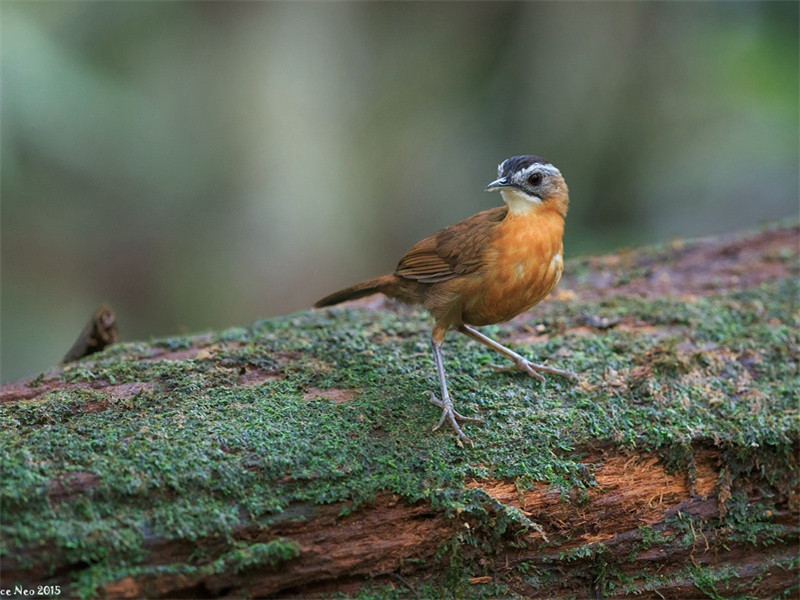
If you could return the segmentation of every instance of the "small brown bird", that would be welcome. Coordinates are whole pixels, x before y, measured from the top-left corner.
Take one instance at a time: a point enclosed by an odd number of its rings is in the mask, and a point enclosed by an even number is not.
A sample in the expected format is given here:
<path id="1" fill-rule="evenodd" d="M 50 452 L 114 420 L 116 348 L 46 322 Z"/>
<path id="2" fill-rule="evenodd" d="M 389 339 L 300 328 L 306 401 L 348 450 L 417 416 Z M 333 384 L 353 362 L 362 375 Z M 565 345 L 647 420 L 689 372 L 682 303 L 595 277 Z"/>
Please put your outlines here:
<path id="1" fill-rule="evenodd" d="M 515 362 L 507 367 L 491 366 L 497 371 L 520 370 L 544 382 L 543 372 L 574 378 L 570 372 L 531 362 L 515 352 L 486 336 L 474 327 L 507 321 L 529 309 L 547 296 L 558 285 L 563 269 L 563 230 L 568 207 L 568 188 L 559 170 L 543 158 L 536 156 L 517 156 L 506 160 L 498 166 L 498 178 L 486 187 L 485 191 L 500 191 L 506 206 L 489 209 L 439 231 L 417 243 L 401 259 L 394 273 L 371 279 L 329 295 L 316 303 L 314 307 L 323 307 L 377 293 L 411 304 L 422 304 L 436 320 L 432 332 L 433 354 L 441 388 L 441 401 L 431 394 L 431 402 L 442 408 L 442 414 L 434 432 L 447 420 L 460 439 L 469 442 L 457 421 L 481 421 L 460 414 L 455 410 L 447 388 L 441 349 L 447 330 L 454 329 L 491 348 Z"/>

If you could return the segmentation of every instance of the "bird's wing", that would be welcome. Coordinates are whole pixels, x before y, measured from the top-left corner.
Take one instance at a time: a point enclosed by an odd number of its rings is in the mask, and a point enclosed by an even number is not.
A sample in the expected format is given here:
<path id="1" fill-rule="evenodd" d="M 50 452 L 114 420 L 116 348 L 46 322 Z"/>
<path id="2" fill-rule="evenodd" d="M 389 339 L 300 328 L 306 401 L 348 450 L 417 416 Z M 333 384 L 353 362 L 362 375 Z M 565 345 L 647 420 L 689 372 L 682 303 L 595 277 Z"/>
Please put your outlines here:
<path id="1" fill-rule="evenodd" d="M 444 281 L 460 275 L 471 273 L 481 266 L 487 244 L 491 239 L 496 227 L 507 215 L 507 205 L 484 211 L 439 231 L 415 244 L 400 261 L 395 271 L 395 275 L 423 283 L 434 283 Z"/>

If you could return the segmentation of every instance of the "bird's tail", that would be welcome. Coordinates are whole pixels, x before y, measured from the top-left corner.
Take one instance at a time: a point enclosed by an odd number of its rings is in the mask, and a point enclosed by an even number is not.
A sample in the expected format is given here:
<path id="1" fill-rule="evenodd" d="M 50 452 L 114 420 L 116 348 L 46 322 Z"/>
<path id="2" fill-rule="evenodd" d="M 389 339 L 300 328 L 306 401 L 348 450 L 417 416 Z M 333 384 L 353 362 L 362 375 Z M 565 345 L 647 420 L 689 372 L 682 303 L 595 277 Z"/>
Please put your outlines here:
<path id="1" fill-rule="evenodd" d="M 345 301 L 357 299 L 387 290 L 391 284 L 395 281 L 395 275 L 386 275 L 364 281 L 360 283 L 343 289 L 333 293 L 323 298 L 315 303 L 314 307 L 319 308 L 338 304 Z"/>

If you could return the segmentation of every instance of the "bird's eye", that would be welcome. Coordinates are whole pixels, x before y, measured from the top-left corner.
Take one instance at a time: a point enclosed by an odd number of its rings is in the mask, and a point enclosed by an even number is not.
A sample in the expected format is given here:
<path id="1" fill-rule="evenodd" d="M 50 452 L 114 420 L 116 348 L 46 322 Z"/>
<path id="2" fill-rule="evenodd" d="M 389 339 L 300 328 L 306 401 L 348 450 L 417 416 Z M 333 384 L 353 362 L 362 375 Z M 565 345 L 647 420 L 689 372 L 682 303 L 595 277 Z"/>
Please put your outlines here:
<path id="1" fill-rule="evenodd" d="M 535 173 L 528 177 L 528 183 L 533 186 L 537 186 L 541 184 L 542 180 L 542 174 L 540 173 Z"/>

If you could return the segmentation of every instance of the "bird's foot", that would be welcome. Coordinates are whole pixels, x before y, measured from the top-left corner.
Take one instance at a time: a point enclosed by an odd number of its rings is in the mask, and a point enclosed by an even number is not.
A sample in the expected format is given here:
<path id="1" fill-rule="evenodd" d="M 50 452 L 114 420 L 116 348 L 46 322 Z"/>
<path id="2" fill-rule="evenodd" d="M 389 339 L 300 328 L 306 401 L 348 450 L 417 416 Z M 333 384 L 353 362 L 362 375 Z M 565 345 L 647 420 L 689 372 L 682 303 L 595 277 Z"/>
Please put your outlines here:
<path id="1" fill-rule="evenodd" d="M 521 357 L 511 365 L 501 366 L 491 364 L 487 366 L 497 372 L 518 371 L 522 371 L 544 383 L 546 378 L 540 373 L 545 373 L 558 375 L 567 378 L 575 379 L 578 376 L 571 372 L 531 362 Z"/>
<path id="2" fill-rule="evenodd" d="M 469 417 L 462 415 L 454 409 L 452 402 L 449 397 L 445 396 L 443 400 L 439 400 L 433 392 L 429 391 L 430 396 L 429 401 L 433 404 L 442 408 L 442 414 L 440 420 L 432 431 L 437 431 L 446 420 L 455 432 L 460 440 L 465 443 L 472 444 L 472 441 L 463 433 L 457 421 L 484 422 L 479 418 Z"/>

